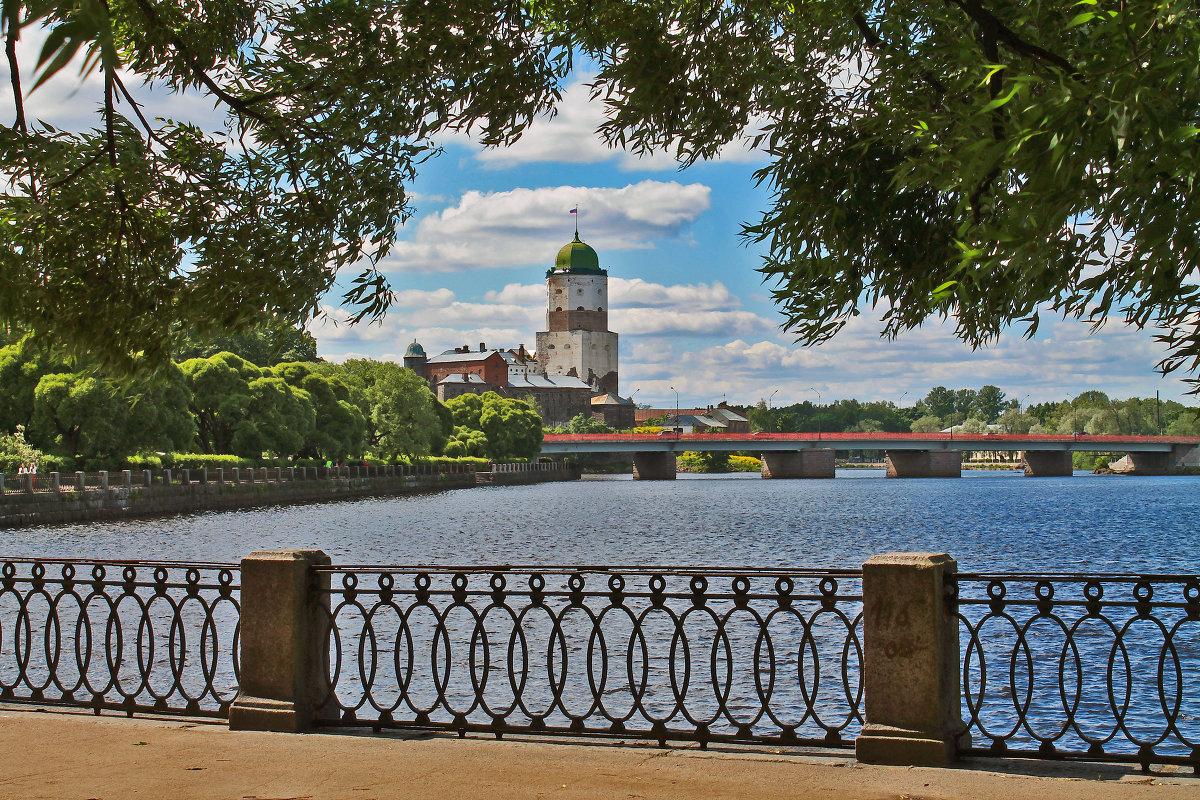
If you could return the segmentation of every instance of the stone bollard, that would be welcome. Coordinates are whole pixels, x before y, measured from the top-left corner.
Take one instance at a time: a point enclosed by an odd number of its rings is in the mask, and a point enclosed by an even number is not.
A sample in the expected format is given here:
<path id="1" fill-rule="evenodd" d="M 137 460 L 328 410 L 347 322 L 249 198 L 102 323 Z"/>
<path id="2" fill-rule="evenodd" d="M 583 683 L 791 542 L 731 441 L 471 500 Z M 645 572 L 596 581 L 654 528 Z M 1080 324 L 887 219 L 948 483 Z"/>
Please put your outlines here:
<path id="1" fill-rule="evenodd" d="M 109 487 L 109 471 L 103 470 L 98 473 L 99 477 L 98 488 L 102 490 L 107 490 Z"/>
<path id="2" fill-rule="evenodd" d="M 311 568 L 330 564 L 329 556 L 318 550 L 278 550 L 254 552 L 241 560 L 240 690 L 229 711 L 229 729 L 287 732 L 307 731 L 318 717 L 317 705 L 326 698 L 328 679 L 324 669 L 328 658 L 326 631 L 329 623 L 329 574 L 313 575 Z M 319 591 L 317 603 L 309 593 Z"/>
<path id="3" fill-rule="evenodd" d="M 956 561 L 946 554 L 903 553 L 874 556 L 863 564 L 863 628 L 864 654 L 862 668 L 865 711 L 863 728 L 855 742 L 856 758 L 862 763 L 919 766 L 945 766 L 954 760 L 964 726 L 960 713 L 958 621 L 946 605 L 945 580 L 956 571 Z"/>

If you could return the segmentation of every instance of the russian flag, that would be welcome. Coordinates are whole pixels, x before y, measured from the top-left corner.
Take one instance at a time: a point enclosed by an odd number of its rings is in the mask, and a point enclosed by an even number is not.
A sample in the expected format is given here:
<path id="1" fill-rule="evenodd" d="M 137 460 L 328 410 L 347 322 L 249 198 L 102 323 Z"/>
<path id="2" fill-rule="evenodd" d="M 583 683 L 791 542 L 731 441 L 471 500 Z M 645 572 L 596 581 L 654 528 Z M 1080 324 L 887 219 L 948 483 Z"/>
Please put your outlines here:
<path id="1" fill-rule="evenodd" d="M 578 207 L 577 207 L 570 209 L 569 213 L 573 214 L 577 214 L 578 212 Z"/>

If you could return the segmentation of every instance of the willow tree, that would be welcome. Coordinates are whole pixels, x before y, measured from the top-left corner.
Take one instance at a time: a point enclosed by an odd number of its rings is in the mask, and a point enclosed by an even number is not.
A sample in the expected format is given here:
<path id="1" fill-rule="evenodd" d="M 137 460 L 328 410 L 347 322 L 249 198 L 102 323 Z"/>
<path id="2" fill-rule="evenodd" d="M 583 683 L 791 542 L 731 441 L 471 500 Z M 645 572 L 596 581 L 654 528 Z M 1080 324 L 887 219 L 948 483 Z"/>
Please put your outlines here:
<path id="1" fill-rule="evenodd" d="M 1200 368 L 1200 291 L 1197 287 L 1200 151 L 1200 18 L 1185 0 L 891 0 L 884 2 L 741 0 L 484 0 L 279 3 L 249 0 L 46 0 L 38 5 L 6 0 L 4 22 L 17 105 L 0 154 L 10 185 L 4 201 L 0 315 L 122 361 L 132 352 L 161 357 L 168 322 L 236 324 L 263 309 L 293 320 L 312 314 L 339 267 L 361 269 L 345 299 L 357 319 L 386 309 L 390 288 L 375 268 L 409 209 L 405 187 L 446 129 L 474 125 L 485 144 L 506 145 L 535 117 L 552 108 L 575 53 L 597 66 L 594 91 L 609 113 L 600 135 L 635 152 L 671 150 L 687 165 L 747 136 L 769 159 L 755 177 L 772 191 L 770 206 L 744 232 L 767 249 L 763 270 L 790 330 L 806 344 L 827 340 L 867 304 L 882 307 L 885 335 L 896 335 L 933 317 L 952 318 L 962 340 L 980 346 L 1016 321 L 1033 333 L 1044 309 L 1101 323 L 1112 314 L 1157 331 L 1169 348 L 1162 369 Z M 98 129 L 71 134 L 33 125 L 23 115 L 14 37 L 35 24 L 50 30 L 38 81 L 81 52 L 105 78 Z M 155 121 L 134 103 L 130 79 L 206 96 L 228 114 L 228 131 L 220 137 L 186 124 Z M 122 297 L 111 315 L 96 316 L 93 302 Z"/>

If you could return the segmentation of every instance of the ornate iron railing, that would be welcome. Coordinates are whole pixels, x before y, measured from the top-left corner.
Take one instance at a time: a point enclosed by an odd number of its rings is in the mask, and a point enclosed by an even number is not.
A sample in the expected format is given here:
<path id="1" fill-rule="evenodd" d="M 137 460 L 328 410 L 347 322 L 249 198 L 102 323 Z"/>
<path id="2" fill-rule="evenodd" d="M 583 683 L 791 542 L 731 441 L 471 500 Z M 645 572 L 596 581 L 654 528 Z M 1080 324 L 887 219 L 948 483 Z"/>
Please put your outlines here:
<path id="1" fill-rule="evenodd" d="M 1192 576 L 958 574 L 949 599 L 960 620 L 965 727 L 973 739 L 967 754 L 1136 762 L 1147 768 L 1152 763 L 1200 764 L 1200 578 Z"/>
<path id="2" fill-rule="evenodd" d="M 760 742 L 850 747 L 861 725 L 861 573 L 857 571 L 804 571 L 614 568 L 506 568 L 406 568 L 340 567 L 318 570 L 330 582 L 317 593 L 329 612 L 329 690 L 320 710 L 327 724 L 383 727 L 417 727 L 502 734 L 523 732 L 709 742 Z"/>
<path id="3" fill-rule="evenodd" d="M 50 559 L 9 559 L 0 561 L 0 701 L 80 706 L 100 710 L 225 717 L 238 688 L 239 572 L 237 566 L 119 561 L 74 561 Z"/>

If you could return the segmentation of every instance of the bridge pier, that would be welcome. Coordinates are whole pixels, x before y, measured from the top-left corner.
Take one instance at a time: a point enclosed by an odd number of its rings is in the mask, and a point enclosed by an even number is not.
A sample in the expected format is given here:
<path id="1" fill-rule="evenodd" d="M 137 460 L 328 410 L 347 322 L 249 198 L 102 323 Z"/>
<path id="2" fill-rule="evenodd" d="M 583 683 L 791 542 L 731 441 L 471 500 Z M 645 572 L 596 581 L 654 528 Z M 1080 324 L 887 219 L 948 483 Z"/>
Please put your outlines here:
<path id="1" fill-rule="evenodd" d="M 888 450 L 886 454 L 886 478 L 954 478 L 961 477 L 961 467 L 962 455 L 961 451 L 943 450 Z"/>
<path id="2" fill-rule="evenodd" d="M 677 467 L 675 452 L 666 452 L 652 451 L 650 452 L 635 452 L 633 456 L 634 480 L 671 480 L 676 479 Z"/>
<path id="3" fill-rule="evenodd" d="M 1150 476 L 1171 474 L 1175 461 L 1172 453 L 1164 452 L 1147 452 L 1129 451 L 1126 455 L 1126 459 L 1130 467 L 1125 474 Z"/>
<path id="4" fill-rule="evenodd" d="M 835 450 L 822 448 L 796 451 L 768 451 L 761 454 L 762 465 L 761 474 L 763 478 L 835 478 Z"/>
<path id="5" fill-rule="evenodd" d="M 1024 462 L 1024 475 L 1028 477 L 1058 477 L 1071 476 L 1073 472 L 1073 461 L 1071 451 L 1022 451 L 1021 455 Z"/>

